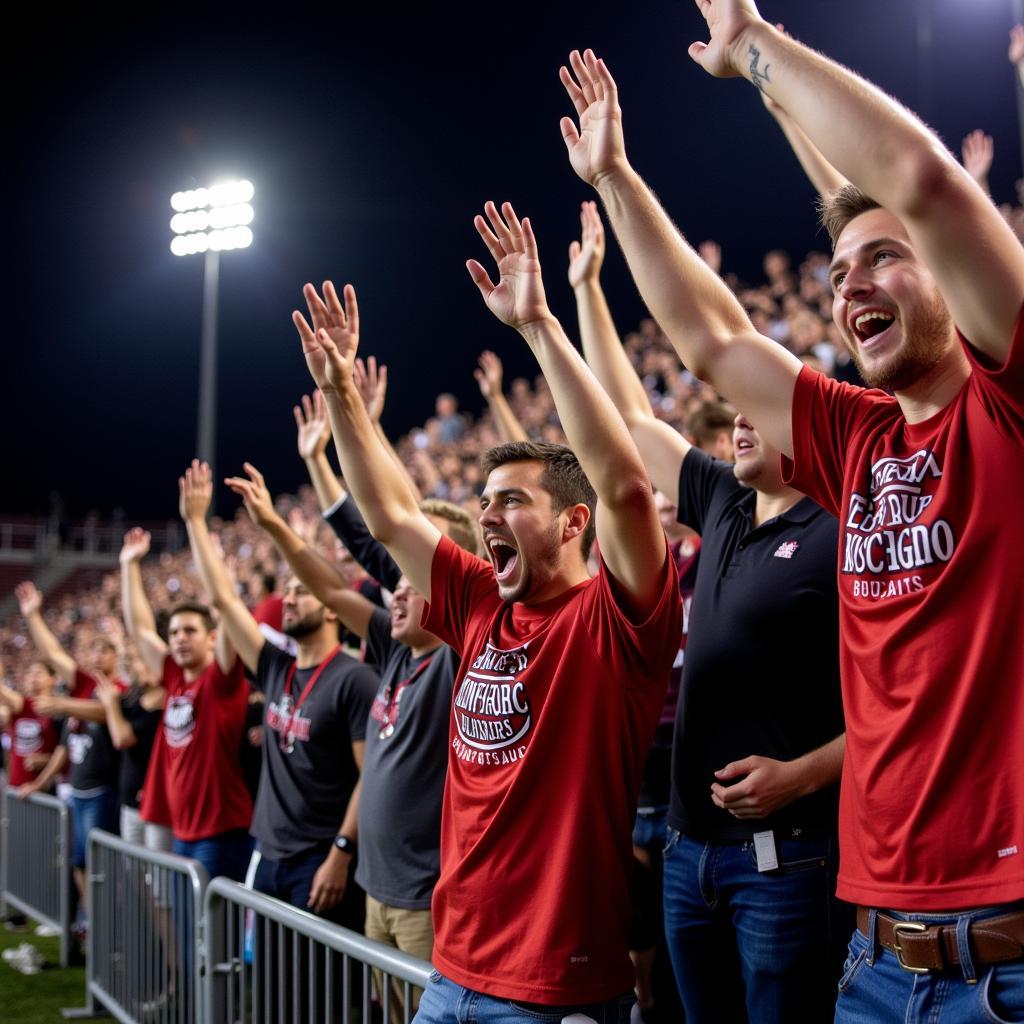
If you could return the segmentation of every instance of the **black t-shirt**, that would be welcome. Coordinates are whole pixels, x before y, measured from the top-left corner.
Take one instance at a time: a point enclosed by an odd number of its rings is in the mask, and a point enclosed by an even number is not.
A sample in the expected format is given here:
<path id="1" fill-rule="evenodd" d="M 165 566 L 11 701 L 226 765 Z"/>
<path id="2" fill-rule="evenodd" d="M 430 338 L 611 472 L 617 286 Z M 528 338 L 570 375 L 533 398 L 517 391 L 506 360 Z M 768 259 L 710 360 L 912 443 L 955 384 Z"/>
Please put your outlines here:
<path id="1" fill-rule="evenodd" d="M 373 614 L 367 633 L 367 648 L 386 667 L 367 727 L 363 783 L 359 811 L 359 861 L 355 879 L 364 890 L 380 902 L 405 909 L 429 909 L 440 866 L 440 825 L 442 801 L 447 770 L 449 726 L 454 681 L 460 658 L 447 644 L 416 658 L 408 646 L 392 639 L 389 613 L 382 610 Z"/>
<path id="2" fill-rule="evenodd" d="M 360 771 L 352 757 L 352 742 L 364 740 L 369 712 L 379 681 L 376 673 L 342 652 L 325 667 L 303 703 L 295 708 L 317 666 L 296 670 L 291 682 L 294 740 L 291 752 L 285 752 L 288 724 L 292 716 L 281 713 L 286 679 L 295 659 L 266 642 L 260 653 L 255 682 L 267 697 L 262 770 L 251 830 L 267 859 L 282 860 L 304 851 L 337 834 Z"/>
<path id="3" fill-rule="evenodd" d="M 153 710 L 146 710 L 141 700 L 145 691 L 138 687 L 133 687 L 121 696 L 121 711 L 136 737 L 136 744 L 120 752 L 119 794 L 121 803 L 131 808 L 138 808 L 155 737 L 162 718 L 162 709 L 159 705 Z"/>
<path id="4" fill-rule="evenodd" d="M 115 788 L 118 784 L 119 764 L 118 752 L 114 747 L 105 724 L 69 717 L 63 724 L 60 743 L 66 747 L 70 764 L 69 781 L 76 796 L 86 797 L 96 795 L 102 790 Z"/>
<path id="5" fill-rule="evenodd" d="M 737 482 L 730 466 L 692 448 L 680 470 L 678 520 L 702 535 L 701 552 L 690 616 L 682 692 L 677 710 L 669 825 L 700 841 L 748 840 L 753 832 L 770 829 L 786 839 L 795 834 L 834 833 L 836 826 L 838 786 L 831 786 L 786 806 L 768 819 L 740 821 L 714 805 L 709 791 L 716 771 L 730 762 L 753 755 L 789 761 L 823 745 L 843 732 L 838 656 L 838 600 L 835 574 L 838 545 L 838 521 L 806 497 L 780 516 L 753 527 L 756 493 Z"/>

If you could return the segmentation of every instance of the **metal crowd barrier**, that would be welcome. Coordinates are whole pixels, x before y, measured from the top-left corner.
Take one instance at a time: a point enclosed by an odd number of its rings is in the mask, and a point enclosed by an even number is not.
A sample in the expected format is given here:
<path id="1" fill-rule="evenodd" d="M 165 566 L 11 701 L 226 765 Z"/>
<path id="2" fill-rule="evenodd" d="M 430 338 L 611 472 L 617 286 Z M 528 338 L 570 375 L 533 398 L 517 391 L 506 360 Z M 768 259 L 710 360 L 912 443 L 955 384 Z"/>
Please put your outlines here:
<path id="1" fill-rule="evenodd" d="M 385 1022 L 408 1024 L 414 1013 L 413 988 L 426 988 L 432 965 L 227 880 L 216 877 L 207 888 L 205 910 L 207 968 L 204 983 L 205 1020 L 209 1023 L 243 1021 L 253 1024 L 288 1024 L 300 1021 L 360 1021 L 364 1024 L 374 1019 L 371 1006 L 371 972 L 377 983 Z"/>
<path id="2" fill-rule="evenodd" d="M 4 847 L 0 859 L 0 890 L 5 906 L 25 914 L 58 931 L 60 939 L 60 964 L 66 967 L 69 963 L 72 891 L 70 818 L 67 806 L 55 796 L 36 793 L 23 800 L 10 790 L 3 792 L 0 819 L 0 841 Z"/>
<path id="3" fill-rule="evenodd" d="M 124 1024 L 197 1024 L 201 1019 L 202 1007 L 203 937 L 203 899 L 209 878 L 199 862 L 167 853 L 151 851 L 100 830 L 93 830 L 88 839 L 87 864 L 89 920 L 86 974 L 86 1007 L 65 1012 L 66 1017 L 95 1016 L 99 1005 Z"/>

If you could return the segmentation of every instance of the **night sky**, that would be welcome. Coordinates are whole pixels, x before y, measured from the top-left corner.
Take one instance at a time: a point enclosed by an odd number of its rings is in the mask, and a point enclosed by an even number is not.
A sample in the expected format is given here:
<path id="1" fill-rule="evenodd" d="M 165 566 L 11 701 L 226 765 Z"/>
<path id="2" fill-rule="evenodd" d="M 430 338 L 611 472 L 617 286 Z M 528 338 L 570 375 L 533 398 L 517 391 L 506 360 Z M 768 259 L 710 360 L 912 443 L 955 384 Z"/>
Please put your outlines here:
<path id="1" fill-rule="evenodd" d="M 362 352 L 386 360 L 393 374 L 384 426 L 395 436 L 430 416 L 436 392 L 450 389 L 474 413 L 483 406 L 472 375 L 477 353 L 492 347 L 506 362 L 506 378 L 537 371 L 522 341 L 487 313 L 463 266 L 466 257 L 486 258 L 471 221 L 486 199 L 510 200 L 535 223 L 550 303 L 575 337 L 574 309 L 565 274 L 567 245 L 578 232 L 578 204 L 592 194 L 569 168 L 557 121 L 573 111 L 556 75 L 571 48 L 591 46 L 606 59 L 619 84 L 628 154 L 693 242 L 714 237 L 724 249 L 724 268 L 757 282 L 764 252 L 782 246 L 796 257 L 827 244 L 815 227 L 812 190 L 752 87 L 710 79 L 686 56 L 688 42 L 705 36 L 695 5 L 687 1 L 604 6 L 522 5 L 473 18 L 178 18 L 130 23 L 65 18 L 38 49 L 38 73 L 17 80 L 7 104 L 15 146 L 7 218 L 12 221 L 3 415 L 8 465 L 0 513 L 43 513 L 55 488 L 73 516 L 122 507 L 130 518 L 159 519 L 176 515 L 176 478 L 194 452 L 203 258 L 170 254 L 170 193 L 228 177 L 249 177 L 256 185 L 253 247 L 221 256 L 218 471 L 224 476 L 249 458 L 263 469 L 273 492 L 295 489 L 305 476 L 295 452 L 291 406 L 310 384 L 290 317 L 305 280 L 355 283 L 362 313 Z M 996 139 L 993 192 L 1008 201 L 1021 168 L 1013 72 L 1006 59 L 1010 0 L 928 0 L 935 37 L 929 71 L 918 55 L 915 0 L 763 0 L 760 10 L 799 38 L 865 74 L 925 117 L 956 152 L 966 132 L 980 126 Z M 613 245 L 603 277 L 620 331 L 631 329 L 645 313 Z M 230 512 L 238 501 L 222 491 L 219 509 Z"/>

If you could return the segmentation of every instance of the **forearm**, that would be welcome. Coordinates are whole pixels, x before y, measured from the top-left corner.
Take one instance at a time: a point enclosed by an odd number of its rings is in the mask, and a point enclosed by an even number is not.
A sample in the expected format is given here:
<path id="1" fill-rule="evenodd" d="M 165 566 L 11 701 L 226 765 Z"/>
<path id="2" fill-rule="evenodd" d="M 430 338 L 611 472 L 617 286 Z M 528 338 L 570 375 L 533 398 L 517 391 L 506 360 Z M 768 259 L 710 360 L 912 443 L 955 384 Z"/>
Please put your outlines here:
<path id="1" fill-rule="evenodd" d="M 386 451 L 411 492 L 417 500 L 423 498 L 418 486 L 401 460 L 383 429 L 379 421 L 374 421 L 374 428 L 381 445 Z"/>
<path id="2" fill-rule="evenodd" d="M 583 282 L 574 289 L 584 357 L 595 376 L 629 427 L 639 420 L 651 419 L 654 415 L 647 394 L 624 351 L 599 281 L 595 279 Z"/>
<path id="3" fill-rule="evenodd" d="M 498 433 L 503 442 L 509 442 L 528 441 L 528 436 L 501 390 L 492 390 L 488 400 L 488 405 Z"/>
<path id="4" fill-rule="evenodd" d="M 0 704 L 4 705 L 9 708 L 14 715 L 20 715 L 24 708 L 25 704 L 25 697 L 17 691 L 0 682 Z"/>
<path id="5" fill-rule="evenodd" d="M 348 803 L 344 817 L 339 829 L 338 834 L 354 840 L 358 839 L 358 813 L 361 791 L 362 779 L 360 778 L 353 790 Z"/>
<path id="6" fill-rule="evenodd" d="M 620 508 L 624 500 L 634 499 L 638 482 L 647 487 L 647 474 L 623 420 L 578 352 L 574 349 L 557 320 L 550 318 L 528 324 L 521 332 L 536 357 L 550 388 L 556 409 L 569 444 L 601 502 L 610 508 Z"/>
<path id="7" fill-rule="evenodd" d="M 386 590 L 395 591 L 402 572 L 385 547 L 372 536 L 353 498 L 349 497 L 344 503 L 334 510 L 326 520 L 357 563 Z"/>
<path id="8" fill-rule="evenodd" d="M 406 520 L 419 515 L 417 500 L 376 433 L 358 391 L 350 382 L 339 391 L 329 392 L 325 397 L 333 434 L 344 477 L 364 516 L 372 534 L 387 545 Z"/>
<path id="9" fill-rule="evenodd" d="M 664 329 L 689 370 L 702 379 L 709 379 L 709 368 L 716 346 L 736 335 L 756 333 L 741 304 L 715 272 L 709 268 L 676 228 L 650 189 L 631 168 L 601 177 L 597 187 L 608 216 L 644 302 L 654 318 Z"/>
<path id="10" fill-rule="evenodd" d="M 106 716 L 103 706 L 99 700 L 65 697 L 55 698 L 57 717 L 73 717 L 94 722 L 105 722 Z"/>
<path id="11" fill-rule="evenodd" d="M 233 600 L 239 600 L 233 584 L 221 559 L 214 547 L 205 518 L 191 517 L 185 523 L 193 558 L 201 581 L 210 598 L 211 604 L 222 611 Z"/>
<path id="12" fill-rule="evenodd" d="M 750 26 L 733 44 L 733 65 L 784 109 L 824 159 L 849 180 L 897 216 L 912 216 L 944 174 L 964 174 L 954 158 L 912 113 L 856 74 L 792 39 L 764 21 Z"/>
<path id="13" fill-rule="evenodd" d="M 783 110 L 773 114 L 806 175 L 820 195 L 825 195 L 847 183 L 846 179 L 824 158 L 805 133 Z"/>
<path id="14" fill-rule="evenodd" d="M 33 788 L 41 790 L 48 788 L 50 784 L 60 773 L 63 769 L 67 759 L 66 748 L 59 745 L 54 751 L 46 765 L 32 783 Z"/>
<path id="15" fill-rule="evenodd" d="M 321 510 L 326 510 L 336 504 L 345 493 L 344 489 L 334 472 L 325 453 L 321 452 L 304 460 L 310 479 L 315 491 Z"/>
<path id="16" fill-rule="evenodd" d="M 845 732 L 826 744 L 794 760 L 794 766 L 799 766 L 799 777 L 801 781 L 801 796 L 806 796 L 839 782 L 841 775 L 845 749 Z"/>
<path id="17" fill-rule="evenodd" d="M 130 637 L 136 641 L 144 634 L 156 634 L 156 625 L 152 610 L 145 593 L 139 561 L 134 560 L 121 564 L 122 598 L 122 610 L 126 628 Z"/>
<path id="18" fill-rule="evenodd" d="M 46 624 L 41 611 L 35 611 L 26 616 L 26 622 L 30 636 L 36 649 L 44 659 L 54 666 L 60 676 L 70 683 L 76 668 L 74 660 L 65 650 Z"/>

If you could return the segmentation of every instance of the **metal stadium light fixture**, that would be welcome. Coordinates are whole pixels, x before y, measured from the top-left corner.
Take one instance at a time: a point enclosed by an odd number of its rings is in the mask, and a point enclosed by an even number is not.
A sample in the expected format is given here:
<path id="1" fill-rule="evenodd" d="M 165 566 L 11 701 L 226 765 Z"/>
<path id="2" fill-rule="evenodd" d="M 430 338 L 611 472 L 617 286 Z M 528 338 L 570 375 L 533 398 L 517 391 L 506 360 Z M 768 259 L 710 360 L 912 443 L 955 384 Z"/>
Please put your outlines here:
<path id="1" fill-rule="evenodd" d="M 249 180 L 219 181 L 209 187 L 176 192 L 171 196 L 170 203 L 174 213 L 169 222 L 173 235 L 169 247 L 175 256 L 204 255 L 204 276 L 197 440 L 196 452 L 199 458 L 214 467 L 216 424 L 216 369 L 219 257 L 221 252 L 249 247 L 254 239 L 250 225 L 254 217 L 252 202 L 255 189 Z"/>

